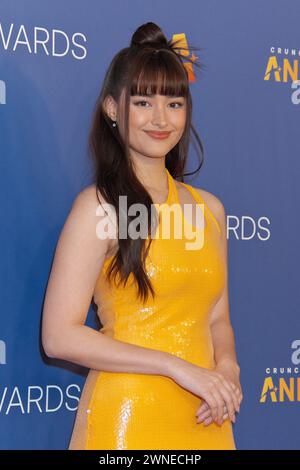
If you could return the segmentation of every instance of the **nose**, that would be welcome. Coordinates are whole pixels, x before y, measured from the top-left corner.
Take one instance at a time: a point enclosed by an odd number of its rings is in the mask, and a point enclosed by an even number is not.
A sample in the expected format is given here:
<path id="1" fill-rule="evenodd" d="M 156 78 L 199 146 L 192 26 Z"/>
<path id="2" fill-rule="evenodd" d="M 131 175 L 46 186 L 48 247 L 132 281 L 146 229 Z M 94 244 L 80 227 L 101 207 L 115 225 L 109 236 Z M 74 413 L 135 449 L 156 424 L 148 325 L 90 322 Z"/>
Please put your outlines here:
<path id="1" fill-rule="evenodd" d="M 153 106 L 153 110 L 151 122 L 153 126 L 157 126 L 161 128 L 162 128 L 166 127 L 167 123 L 167 120 L 165 106 L 162 104 L 158 104 L 160 105 L 155 105 Z"/>

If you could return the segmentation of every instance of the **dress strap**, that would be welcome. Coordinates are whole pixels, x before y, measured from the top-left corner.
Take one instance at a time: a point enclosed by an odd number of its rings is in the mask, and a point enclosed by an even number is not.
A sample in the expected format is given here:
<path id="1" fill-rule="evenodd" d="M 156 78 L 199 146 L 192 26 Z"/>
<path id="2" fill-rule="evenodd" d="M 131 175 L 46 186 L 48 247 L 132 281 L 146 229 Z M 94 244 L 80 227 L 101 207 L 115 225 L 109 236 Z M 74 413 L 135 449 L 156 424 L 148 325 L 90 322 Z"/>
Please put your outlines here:
<path id="1" fill-rule="evenodd" d="M 165 201 L 169 204 L 175 203 L 179 203 L 179 199 L 178 192 L 175 181 L 172 176 L 166 168 L 166 172 L 168 177 L 168 194 L 167 201 Z"/>
<path id="2" fill-rule="evenodd" d="M 180 182 L 192 195 L 196 201 L 197 202 L 204 205 L 205 213 L 208 213 L 211 219 L 215 224 L 220 234 L 221 234 L 221 229 L 218 221 L 202 198 L 199 193 L 195 188 L 190 185 L 186 183 Z M 204 214 L 205 217 L 207 221 L 207 218 L 205 214 Z"/>

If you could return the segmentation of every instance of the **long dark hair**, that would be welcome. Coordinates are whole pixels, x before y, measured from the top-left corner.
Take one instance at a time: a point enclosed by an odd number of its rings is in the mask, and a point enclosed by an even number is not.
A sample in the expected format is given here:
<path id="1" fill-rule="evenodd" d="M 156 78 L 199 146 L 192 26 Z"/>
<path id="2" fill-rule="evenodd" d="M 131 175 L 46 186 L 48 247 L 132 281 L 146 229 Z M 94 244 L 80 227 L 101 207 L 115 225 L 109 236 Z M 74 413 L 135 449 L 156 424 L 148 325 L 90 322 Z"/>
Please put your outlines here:
<path id="1" fill-rule="evenodd" d="M 131 162 L 128 136 L 129 104 L 131 95 L 139 95 L 158 94 L 172 96 L 182 96 L 186 98 L 187 112 L 184 132 L 180 140 L 165 157 L 166 167 L 172 176 L 183 181 L 184 176 L 195 174 L 202 166 L 204 155 L 203 146 L 200 138 L 191 123 L 192 111 L 192 100 L 189 87 L 189 75 L 184 65 L 183 58 L 200 68 L 202 64 L 187 58 L 188 52 L 183 56 L 182 52 L 185 48 L 181 46 L 176 47 L 177 41 L 169 41 L 155 23 L 149 22 L 140 26 L 133 34 L 130 46 L 123 49 L 114 57 L 105 75 L 101 90 L 96 102 L 88 142 L 94 168 L 94 181 L 99 202 L 98 190 L 108 204 L 114 205 L 118 221 L 122 216 L 122 210 L 119 214 L 119 196 L 126 195 L 128 206 L 135 203 L 142 203 L 147 207 L 149 235 L 152 221 L 151 208 L 153 200 L 136 176 Z M 109 281 L 118 274 L 120 281 L 126 285 L 129 275 L 132 273 L 137 284 L 139 297 L 145 302 L 150 292 L 154 298 L 155 292 L 145 270 L 145 263 L 152 239 L 150 235 L 148 246 L 147 239 L 140 237 L 136 239 L 129 238 L 118 238 L 118 250 L 110 263 L 106 273 Z M 125 139 L 123 140 L 117 127 L 112 126 L 113 121 L 109 118 L 103 107 L 104 100 L 110 94 L 118 104 L 124 97 L 120 124 L 124 130 Z M 193 172 L 184 174 L 189 148 L 191 130 L 200 149 L 200 160 L 198 168 Z M 125 221 L 128 227 L 131 219 L 127 213 Z M 188 50 L 202 49 L 189 46 Z"/>

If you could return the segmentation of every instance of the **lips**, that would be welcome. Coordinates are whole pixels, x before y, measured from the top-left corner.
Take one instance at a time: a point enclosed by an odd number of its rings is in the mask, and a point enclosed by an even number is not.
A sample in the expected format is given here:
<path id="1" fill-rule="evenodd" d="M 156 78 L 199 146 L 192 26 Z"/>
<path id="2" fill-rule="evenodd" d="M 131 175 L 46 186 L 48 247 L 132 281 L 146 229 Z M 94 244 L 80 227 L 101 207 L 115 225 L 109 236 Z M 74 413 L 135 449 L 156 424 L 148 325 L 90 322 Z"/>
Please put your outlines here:
<path id="1" fill-rule="evenodd" d="M 149 131 L 145 131 L 149 136 L 158 139 L 165 139 L 169 136 L 171 132 L 159 131 L 161 132 L 155 131 L 156 132 Z"/>

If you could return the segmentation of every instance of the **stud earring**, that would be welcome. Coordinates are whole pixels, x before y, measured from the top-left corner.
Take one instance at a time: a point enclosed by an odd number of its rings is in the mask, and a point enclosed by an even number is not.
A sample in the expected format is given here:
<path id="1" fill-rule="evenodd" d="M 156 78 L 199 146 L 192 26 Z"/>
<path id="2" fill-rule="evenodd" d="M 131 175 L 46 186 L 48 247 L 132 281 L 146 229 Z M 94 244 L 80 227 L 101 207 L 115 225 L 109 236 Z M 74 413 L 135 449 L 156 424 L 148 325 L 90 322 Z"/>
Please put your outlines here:
<path id="1" fill-rule="evenodd" d="M 112 125 L 114 127 L 118 126 L 117 125 L 115 120 Z"/>

